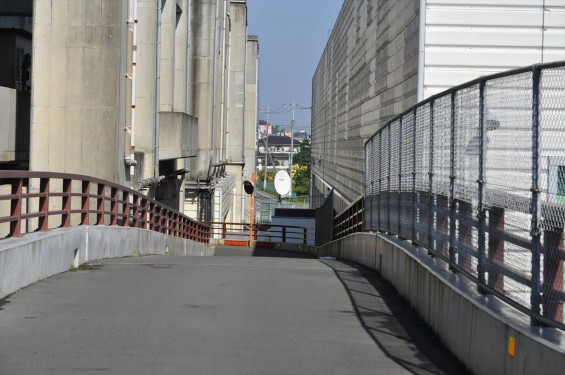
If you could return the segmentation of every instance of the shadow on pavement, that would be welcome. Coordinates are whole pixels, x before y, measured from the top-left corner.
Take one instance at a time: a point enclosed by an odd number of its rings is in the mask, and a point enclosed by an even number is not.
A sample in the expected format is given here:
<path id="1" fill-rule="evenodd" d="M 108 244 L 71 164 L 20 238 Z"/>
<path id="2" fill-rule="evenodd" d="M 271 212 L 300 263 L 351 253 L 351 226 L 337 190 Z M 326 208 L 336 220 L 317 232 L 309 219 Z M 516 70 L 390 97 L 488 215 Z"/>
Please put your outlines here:
<path id="1" fill-rule="evenodd" d="M 323 261 L 328 267 L 332 268 L 350 297 L 354 311 L 364 328 L 381 350 L 390 358 L 412 374 L 471 374 L 439 340 L 428 326 L 419 317 L 406 300 L 401 297 L 393 286 L 379 276 L 376 271 L 354 263 L 343 261 Z"/>
<path id="2" fill-rule="evenodd" d="M 317 257 L 310 254 L 297 252 L 274 249 L 266 248 L 255 248 L 243 247 L 220 245 L 216 245 L 215 256 L 241 256 L 264 257 L 292 258 L 305 259 L 317 259 Z"/>

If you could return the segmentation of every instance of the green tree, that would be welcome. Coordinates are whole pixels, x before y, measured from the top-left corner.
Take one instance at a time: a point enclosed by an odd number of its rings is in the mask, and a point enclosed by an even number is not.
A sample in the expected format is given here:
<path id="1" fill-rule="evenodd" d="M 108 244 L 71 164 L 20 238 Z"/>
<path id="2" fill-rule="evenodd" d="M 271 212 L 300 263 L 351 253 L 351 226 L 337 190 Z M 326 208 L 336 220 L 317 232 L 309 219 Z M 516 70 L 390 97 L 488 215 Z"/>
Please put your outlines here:
<path id="1" fill-rule="evenodd" d="M 293 157 L 293 163 L 301 165 L 310 165 L 311 159 L 311 144 L 309 139 L 305 138 L 300 145 L 300 149 L 298 153 Z"/>

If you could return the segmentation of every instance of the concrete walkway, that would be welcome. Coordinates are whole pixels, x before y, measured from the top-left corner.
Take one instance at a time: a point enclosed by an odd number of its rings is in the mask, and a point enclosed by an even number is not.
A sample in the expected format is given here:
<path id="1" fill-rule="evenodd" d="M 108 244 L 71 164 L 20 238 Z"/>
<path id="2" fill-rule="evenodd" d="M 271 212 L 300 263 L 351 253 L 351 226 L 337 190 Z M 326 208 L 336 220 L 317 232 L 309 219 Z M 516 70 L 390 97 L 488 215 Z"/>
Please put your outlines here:
<path id="1" fill-rule="evenodd" d="M 366 269 L 339 261 L 322 261 L 317 259 L 293 258 L 293 254 L 268 250 L 230 249 L 222 248 L 216 257 L 152 257 L 126 258 L 95 262 L 89 270 L 65 273 L 34 284 L 0 302 L 0 374 L 209 374 L 450 374 L 465 373 L 463 369 L 432 336 L 388 284 Z"/>

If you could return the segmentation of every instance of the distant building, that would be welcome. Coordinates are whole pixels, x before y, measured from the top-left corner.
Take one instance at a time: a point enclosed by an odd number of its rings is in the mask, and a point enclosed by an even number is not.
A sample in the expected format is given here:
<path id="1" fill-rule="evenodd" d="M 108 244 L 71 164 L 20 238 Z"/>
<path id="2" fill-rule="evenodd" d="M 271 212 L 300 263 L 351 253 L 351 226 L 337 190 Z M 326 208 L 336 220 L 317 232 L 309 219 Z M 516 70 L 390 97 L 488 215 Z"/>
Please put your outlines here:
<path id="1" fill-rule="evenodd" d="M 265 138 L 259 139 L 258 144 L 257 161 L 259 170 L 263 170 L 266 163 L 265 161 L 268 156 L 268 169 L 289 169 L 291 153 L 296 155 L 300 150 L 301 141 L 297 139 L 292 140 L 291 137 L 287 136 L 272 135 Z"/>
<path id="2" fill-rule="evenodd" d="M 262 137 L 266 135 L 272 135 L 273 127 L 273 125 L 269 124 L 260 124 L 259 123 L 258 128 L 259 137 Z"/>

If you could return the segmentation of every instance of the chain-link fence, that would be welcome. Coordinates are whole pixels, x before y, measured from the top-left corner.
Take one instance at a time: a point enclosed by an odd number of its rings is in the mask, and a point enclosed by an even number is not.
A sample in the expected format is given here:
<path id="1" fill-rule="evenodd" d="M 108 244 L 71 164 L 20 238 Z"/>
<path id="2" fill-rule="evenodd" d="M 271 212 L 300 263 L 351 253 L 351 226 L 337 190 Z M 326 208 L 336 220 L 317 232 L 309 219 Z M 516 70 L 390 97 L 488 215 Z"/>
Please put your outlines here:
<path id="1" fill-rule="evenodd" d="M 450 268 L 467 276 L 476 282 L 480 291 L 494 294 L 531 316 L 532 324 L 546 324 L 564 328 L 564 287 L 565 173 L 565 62 L 529 67 L 478 79 L 427 99 L 391 121 L 370 138 L 365 145 L 366 161 L 364 229 L 393 233 L 427 249 L 430 254 L 449 262 Z"/>

